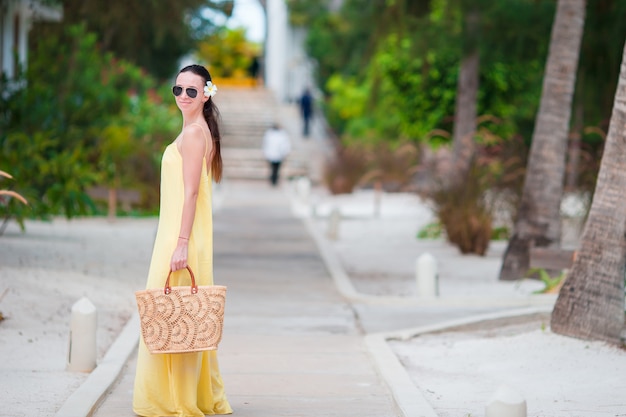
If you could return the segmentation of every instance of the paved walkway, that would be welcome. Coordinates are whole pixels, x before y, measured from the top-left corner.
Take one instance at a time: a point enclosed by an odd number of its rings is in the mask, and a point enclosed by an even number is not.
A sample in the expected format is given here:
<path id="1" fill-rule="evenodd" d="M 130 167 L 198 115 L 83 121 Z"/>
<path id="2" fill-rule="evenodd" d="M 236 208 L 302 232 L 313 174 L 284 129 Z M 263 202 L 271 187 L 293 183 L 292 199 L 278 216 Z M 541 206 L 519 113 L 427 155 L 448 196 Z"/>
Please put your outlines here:
<path id="1" fill-rule="evenodd" d="M 301 416 L 382 417 L 399 415 L 392 397 L 385 384 L 378 375 L 368 353 L 353 308 L 339 294 L 314 242 L 302 222 L 291 215 L 288 197 L 282 189 L 270 189 L 265 183 L 225 183 L 223 206 L 215 216 L 215 282 L 229 286 L 224 336 L 220 349 L 220 362 L 229 400 L 237 416 Z M 108 394 L 94 415 L 98 417 L 116 417 L 133 416 L 131 405 L 136 352 L 133 352 L 118 382 Z"/>

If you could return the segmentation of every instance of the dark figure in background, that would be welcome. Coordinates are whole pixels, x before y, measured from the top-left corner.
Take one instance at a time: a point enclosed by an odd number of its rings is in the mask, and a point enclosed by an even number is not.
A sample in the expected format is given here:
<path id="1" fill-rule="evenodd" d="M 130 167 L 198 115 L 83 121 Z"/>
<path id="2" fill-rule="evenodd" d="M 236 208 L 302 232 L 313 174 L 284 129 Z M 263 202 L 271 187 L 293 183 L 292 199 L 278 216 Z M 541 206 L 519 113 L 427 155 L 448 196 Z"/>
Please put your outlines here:
<path id="1" fill-rule="evenodd" d="M 310 120 L 312 116 L 313 106 L 313 99 L 309 89 L 307 87 L 304 91 L 299 101 L 301 113 L 303 121 L 303 136 L 308 138 L 310 130 Z"/>
<path id="2" fill-rule="evenodd" d="M 270 181 L 273 186 L 277 185 L 279 177 L 279 171 L 282 162 L 291 151 L 291 146 L 289 138 L 287 134 L 277 123 L 273 123 L 270 129 L 265 132 L 263 140 L 263 152 L 266 159 L 269 162 L 271 170 Z"/>
<path id="3" fill-rule="evenodd" d="M 255 87 L 256 86 L 258 82 L 258 74 L 259 76 L 260 65 L 258 57 L 254 56 L 248 68 L 248 72 L 249 76 L 253 79 L 253 83 Z"/>

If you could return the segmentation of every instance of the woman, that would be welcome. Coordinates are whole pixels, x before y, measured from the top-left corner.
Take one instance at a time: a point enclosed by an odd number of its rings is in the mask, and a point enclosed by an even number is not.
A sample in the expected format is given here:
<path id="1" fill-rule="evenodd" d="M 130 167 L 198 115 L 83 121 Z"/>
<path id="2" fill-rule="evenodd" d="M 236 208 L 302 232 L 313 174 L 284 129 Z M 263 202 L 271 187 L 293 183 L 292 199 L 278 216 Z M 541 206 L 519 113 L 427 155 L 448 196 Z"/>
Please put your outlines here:
<path id="1" fill-rule="evenodd" d="M 190 285 L 189 275 L 186 269 L 187 264 L 193 270 L 198 285 L 213 285 L 212 236 L 211 178 L 217 182 L 221 181 L 222 167 L 219 131 L 217 121 L 219 114 L 212 98 L 217 91 L 206 68 L 199 65 L 191 65 L 182 69 L 177 76 L 173 92 L 177 105 L 183 115 L 183 128 L 177 138 L 166 148 L 162 159 L 160 215 L 146 288 L 162 288 L 170 269 L 174 271 L 171 277 L 172 285 Z M 134 391 L 133 408 L 138 415 L 147 417 L 166 416 L 187 417 L 233 413 L 226 398 L 215 351 L 178 354 L 150 354 L 144 343 L 140 341 Z"/>

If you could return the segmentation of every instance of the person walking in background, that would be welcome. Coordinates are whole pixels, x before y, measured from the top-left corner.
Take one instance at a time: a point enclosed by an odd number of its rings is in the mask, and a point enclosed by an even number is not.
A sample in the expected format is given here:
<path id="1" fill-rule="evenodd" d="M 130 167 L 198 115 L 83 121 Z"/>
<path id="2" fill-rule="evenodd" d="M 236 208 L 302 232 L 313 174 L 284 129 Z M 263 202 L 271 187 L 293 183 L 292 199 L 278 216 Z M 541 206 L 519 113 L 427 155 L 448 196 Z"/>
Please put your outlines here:
<path id="1" fill-rule="evenodd" d="M 287 134 L 277 123 L 273 123 L 270 129 L 265 132 L 263 140 L 263 152 L 266 159 L 269 162 L 271 171 L 270 178 L 270 182 L 274 187 L 278 183 L 280 167 L 283 161 L 291 151 L 291 146 L 289 138 Z"/>
<path id="2" fill-rule="evenodd" d="M 312 116 L 313 110 L 313 99 L 311 94 L 310 89 L 306 88 L 300 98 L 299 102 L 303 124 L 303 136 L 308 138 L 310 130 L 310 120 Z"/>
<path id="3" fill-rule="evenodd" d="M 199 65 L 190 65 L 180 70 L 172 90 L 178 107 L 182 114 L 182 131 L 164 151 L 161 164 L 160 209 L 158 224 L 147 281 L 146 288 L 162 288 L 171 270 L 171 286 L 191 286 L 187 265 L 194 273 L 197 285 L 213 285 L 213 275 L 212 180 L 220 182 L 222 174 L 222 164 L 218 123 L 219 113 L 212 98 L 217 91 L 206 68 Z M 194 353 L 150 354 L 142 338 L 139 345 L 133 396 L 133 409 L 136 414 L 147 417 L 168 416 L 202 417 L 217 414 L 231 414 L 232 410 L 226 397 L 215 350 Z"/>
<path id="4" fill-rule="evenodd" d="M 257 56 L 253 56 L 253 57 L 249 66 L 248 67 L 248 74 L 253 81 L 253 86 L 257 87 L 260 68 L 259 58 Z"/>

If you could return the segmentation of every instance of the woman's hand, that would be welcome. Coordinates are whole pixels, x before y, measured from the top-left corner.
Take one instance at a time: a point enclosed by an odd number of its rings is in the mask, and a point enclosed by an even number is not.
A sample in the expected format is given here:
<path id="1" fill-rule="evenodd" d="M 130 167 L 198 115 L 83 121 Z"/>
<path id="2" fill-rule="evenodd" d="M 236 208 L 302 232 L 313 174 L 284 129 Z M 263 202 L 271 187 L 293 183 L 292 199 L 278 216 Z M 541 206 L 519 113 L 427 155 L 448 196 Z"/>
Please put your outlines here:
<path id="1" fill-rule="evenodd" d="M 171 258 L 170 267 L 172 271 L 176 271 L 187 267 L 188 251 L 188 239 L 179 238 L 178 241 L 177 246 L 174 251 Z"/>

